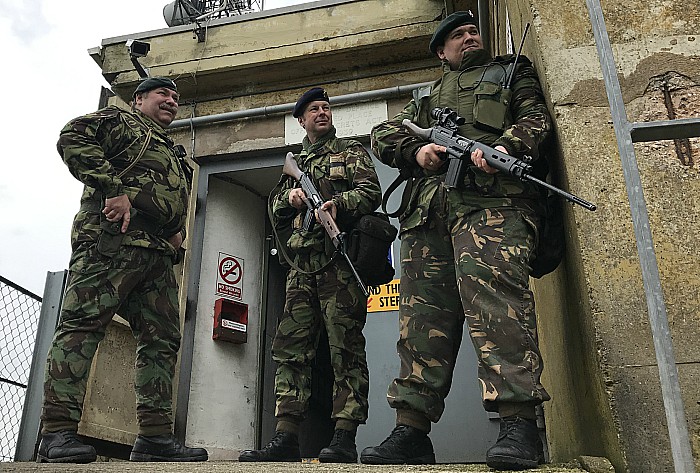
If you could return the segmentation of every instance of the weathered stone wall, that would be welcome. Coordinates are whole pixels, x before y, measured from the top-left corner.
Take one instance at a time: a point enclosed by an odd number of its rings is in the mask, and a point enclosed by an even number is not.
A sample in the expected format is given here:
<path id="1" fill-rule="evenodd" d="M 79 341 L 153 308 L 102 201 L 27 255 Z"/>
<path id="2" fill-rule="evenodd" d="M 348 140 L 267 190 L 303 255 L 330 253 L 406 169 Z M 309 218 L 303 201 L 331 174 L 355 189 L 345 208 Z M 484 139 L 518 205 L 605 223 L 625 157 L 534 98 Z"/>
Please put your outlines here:
<path id="1" fill-rule="evenodd" d="M 556 122 L 560 155 L 559 184 L 599 205 L 594 214 L 578 208 L 568 208 L 567 261 L 557 272 L 535 283 L 539 308 L 541 334 L 548 381 L 554 400 L 546 407 L 552 457 L 562 459 L 581 453 L 609 456 L 618 469 L 633 471 L 673 471 L 667 428 L 641 273 L 624 178 L 588 12 L 583 2 L 557 1 L 515 2 L 510 19 L 516 23 L 533 22 L 535 40 L 528 43 L 548 94 Z M 686 413 L 697 460 L 700 426 L 697 386 L 700 352 L 697 342 L 700 329 L 700 278 L 697 205 L 700 195 L 698 139 L 639 144 L 635 146 L 665 298 Z M 700 36 L 700 5 L 681 2 L 608 1 L 602 6 L 619 73 L 628 120 L 636 122 L 700 116 Z"/>

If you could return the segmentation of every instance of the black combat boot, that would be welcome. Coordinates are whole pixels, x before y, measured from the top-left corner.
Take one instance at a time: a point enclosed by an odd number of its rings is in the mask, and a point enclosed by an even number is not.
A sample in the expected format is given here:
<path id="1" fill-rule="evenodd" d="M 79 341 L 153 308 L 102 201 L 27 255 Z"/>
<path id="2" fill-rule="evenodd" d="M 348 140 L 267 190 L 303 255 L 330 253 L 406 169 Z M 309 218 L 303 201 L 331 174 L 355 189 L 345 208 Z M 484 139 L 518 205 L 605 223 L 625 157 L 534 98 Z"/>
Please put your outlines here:
<path id="1" fill-rule="evenodd" d="M 301 458 L 298 440 L 297 436 L 291 433 L 278 430 L 268 444 L 260 450 L 245 450 L 240 453 L 239 458 L 239 462 L 300 462 Z"/>
<path id="2" fill-rule="evenodd" d="M 203 448 L 192 448 L 182 445 L 172 434 L 166 434 L 157 436 L 146 436 L 138 435 L 135 442 L 130 455 L 130 461 L 139 462 L 195 462 L 206 461 L 208 458 L 208 452 Z"/>
<path id="3" fill-rule="evenodd" d="M 416 428 L 404 425 L 397 425 L 390 434 L 379 446 L 366 448 L 362 451 L 360 459 L 361 463 L 366 464 L 435 464 L 435 457 L 432 442 L 426 433 Z"/>
<path id="4" fill-rule="evenodd" d="M 356 432 L 342 429 L 336 429 L 333 437 L 329 446 L 322 449 L 319 454 L 319 461 L 325 463 L 357 463 L 357 452 L 355 440 Z"/>
<path id="5" fill-rule="evenodd" d="M 496 443 L 487 451 L 486 462 L 489 467 L 501 470 L 520 470 L 536 467 L 542 460 L 542 446 L 535 420 L 526 419 L 516 416 L 501 418 L 499 435 Z"/>
<path id="6" fill-rule="evenodd" d="M 88 463 L 96 461 L 96 452 L 93 446 L 84 444 L 79 440 L 76 431 L 64 430 L 63 431 L 43 433 L 42 435 L 37 455 L 37 462 L 41 463 L 45 462 L 52 463 Z"/>

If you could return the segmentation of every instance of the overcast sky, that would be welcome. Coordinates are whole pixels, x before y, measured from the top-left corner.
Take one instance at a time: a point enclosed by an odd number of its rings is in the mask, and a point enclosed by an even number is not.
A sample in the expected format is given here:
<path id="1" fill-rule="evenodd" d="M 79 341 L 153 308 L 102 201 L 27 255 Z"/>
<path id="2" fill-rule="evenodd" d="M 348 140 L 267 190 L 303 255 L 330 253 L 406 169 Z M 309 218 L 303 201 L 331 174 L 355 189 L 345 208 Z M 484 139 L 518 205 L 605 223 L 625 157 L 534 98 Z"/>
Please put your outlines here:
<path id="1" fill-rule="evenodd" d="M 72 177 L 57 153 L 55 145 L 61 128 L 70 119 L 97 109 L 101 86 L 109 87 L 98 66 L 87 53 L 87 49 L 101 45 L 101 39 L 166 28 L 162 11 L 168 0 L 121 0 L 110 2 L 99 0 L 0 0 L 0 41 L 3 53 L 4 72 L 0 74 L 0 88 L 4 93 L 4 112 L 1 120 L 2 144 L 0 162 L 0 275 L 41 296 L 47 271 L 60 271 L 67 268 L 70 256 L 70 231 L 73 218 L 78 209 L 82 185 Z M 265 0 L 265 10 L 307 2 L 311 0 Z"/>

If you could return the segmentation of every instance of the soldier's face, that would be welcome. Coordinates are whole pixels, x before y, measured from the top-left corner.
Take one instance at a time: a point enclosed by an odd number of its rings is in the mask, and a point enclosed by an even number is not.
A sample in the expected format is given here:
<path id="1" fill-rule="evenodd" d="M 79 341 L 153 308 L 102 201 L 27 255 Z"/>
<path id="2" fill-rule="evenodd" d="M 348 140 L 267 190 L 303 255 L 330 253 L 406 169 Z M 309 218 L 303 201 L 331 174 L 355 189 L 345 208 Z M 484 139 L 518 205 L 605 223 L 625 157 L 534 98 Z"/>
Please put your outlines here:
<path id="1" fill-rule="evenodd" d="M 332 125 L 332 115 L 329 102 L 323 101 L 315 101 L 308 104 L 305 111 L 298 119 L 300 124 L 305 130 L 310 142 L 313 143 L 319 138 L 328 132 Z"/>
<path id="2" fill-rule="evenodd" d="M 437 53 L 440 59 L 446 59 L 454 70 L 458 69 L 462 61 L 464 53 L 475 50 L 483 49 L 483 41 L 476 26 L 477 25 L 467 24 L 458 27 L 452 30 L 445 38 L 444 45 L 437 48 Z"/>
<path id="3" fill-rule="evenodd" d="M 167 88 L 161 87 L 144 93 L 136 95 L 135 101 L 135 107 L 143 113 L 164 127 L 168 126 L 174 119 L 177 113 L 179 96 L 177 92 Z"/>

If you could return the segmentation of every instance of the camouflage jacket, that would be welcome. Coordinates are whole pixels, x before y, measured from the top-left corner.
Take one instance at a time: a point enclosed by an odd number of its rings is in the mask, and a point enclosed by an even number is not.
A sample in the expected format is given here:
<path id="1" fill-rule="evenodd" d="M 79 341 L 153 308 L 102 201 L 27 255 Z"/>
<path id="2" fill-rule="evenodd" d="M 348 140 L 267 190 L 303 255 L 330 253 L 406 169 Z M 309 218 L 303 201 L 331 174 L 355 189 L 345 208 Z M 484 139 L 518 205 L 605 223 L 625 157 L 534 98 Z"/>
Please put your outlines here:
<path id="1" fill-rule="evenodd" d="M 348 231 L 361 216 L 373 212 L 381 202 L 381 189 L 372 159 L 361 143 L 355 140 L 336 138 L 334 128 L 312 145 L 305 136 L 302 144 L 303 149 L 296 159 L 300 169 L 311 179 L 324 200 L 332 200 L 337 208 L 336 222 L 341 231 Z M 292 178 L 288 178 L 284 183 L 277 194 L 272 197 L 273 224 L 278 228 L 291 225 L 291 235 L 287 242 L 290 257 L 305 270 L 315 270 L 324 265 L 333 254 L 334 248 L 323 226 L 315 223 L 310 231 L 306 232 L 300 227 L 307 209 L 298 210 L 291 206 L 288 201 L 290 190 L 300 185 Z"/>
<path id="2" fill-rule="evenodd" d="M 58 151 L 73 176 L 85 185 L 81 200 L 81 208 L 74 219 L 72 235 L 73 248 L 84 242 L 96 242 L 100 234 L 100 217 L 104 199 L 126 194 L 132 203 L 132 222 L 121 244 L 171 251 L 172 247 L 166 239 L 184 229 L 189 196 L 189 176 L 185 171 L 186 164 L 177 157 L 173 149 L 174 144 L 160 125 L 138 111 L 130 112 L 114 106 L 110 106 L 96 112 L 73 119 L 61 131 L 57 145 Z M 146 142 L 149 129 L 151 133 L 149 144 L 141 158 L 130 167 Z M 148 221 L 149 233 L 137 227 L 136 216 L 143 221 Z"/>
<path id="3" fill-rule="evenodd" d="M 403 119 L 409 119 L 422 128 L 432 127 L 436 120 L 430 117 L 430 110 L 435 107 L 450 107 L 465 119 L 465 124 L 459 127 L 460 134 L 493 147 L 501 145 L 512 155 L 521 158 L 528 155 L 533 162 L 539 160 L 551 129 L 551 120 L 536 72 L 527 58 L 520 57 L 508 96 L 504 96 L 503 80 L 515 58 L 511 55 L 493 58 L 483 49 L 465 54 L 460 69 L 453 72 L 447 62 L 443 62 L 443 76 L 428 90 L 414 92 L 414 98 L 393 118 L 375 126 L 371 134 L 373 151 L 385 164 L 407 171 L 416 179 L 408 207 L 400 217 L 402 231 L 418 226 L 425 222 L 428 206 L 447 170 L 447 165 L 442 166 L 438 172 L 425 171 L 416 162 L 416 153 L 426 142 L 409 134 L 406 128 L 401 125 Z M 534 201 L 542 196 L 534 185 L 504 173 L 488 174 L 471 165 L 471 160 L 460 191 L 475 193 L 484 206 L 537 205 Z M 476 124 L 477 110 L 498 110 L 488 104 L 506 103 L 502 130 L 485 129 Z"/>

